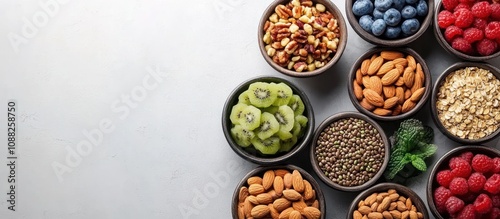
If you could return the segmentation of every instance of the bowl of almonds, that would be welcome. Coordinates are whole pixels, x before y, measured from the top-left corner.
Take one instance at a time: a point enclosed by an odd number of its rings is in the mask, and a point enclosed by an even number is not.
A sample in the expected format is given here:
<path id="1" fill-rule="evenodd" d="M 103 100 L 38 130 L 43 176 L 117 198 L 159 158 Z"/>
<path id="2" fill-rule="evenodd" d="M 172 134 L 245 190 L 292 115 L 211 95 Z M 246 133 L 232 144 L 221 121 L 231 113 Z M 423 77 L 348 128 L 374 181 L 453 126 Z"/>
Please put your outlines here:
<path id="1" fill-rule="evenodd" d="M 347 29 L 345 21 L 339 9 L 331 1 L 325 0 L 277 0 L 272 2 L 264 12 L 261 18 L 258 28 L 258 40 L 261 53 L 268 64 L 281 73 L 294 77 L 311 77 L 322 73 L 334 65 L 341 57 L 347 43 Z"/>
<path id="2" fill-rule="evenodd" d="M 430 72 L 423 58 L 413 50 L 409 48 L 386 48 L 376 47 L 363 54 L 355 63 L 350 71 L 348 87 L 349 96 L 354 106 L 361 112 L 375 119 L 383 121 L 392 121 L 404 119 L 413 115 L 424 106 L 430 96 L 431 90 L 431 77 Z"/>
<path id="3" fill-rule="evenodd" d="M 422 199 L 411 189 L 402 185 L 393 183 L 380 183 L 360 193 L 352 202 L 346 219 L 378 218 L 398 218 L 421 219 L 425 219 L 430 218 L 426 207 Z"/>
<path id="4" fill-rule="evenodd" d="M 500 132 L 500 79 L 500 70 L 488 64 L 472 62 L 459 62 L 446 69 L 437 80 L 434 86 L 431 101 L 431 112 L 436 125 L 440 131 L 454 141 L 466 144 L 476 144 L 490 140 L 497 136 Z"/>
<path id="5" fill-rule="evenodd" d="M 232 200 L 232 217 L 236 219 L 255 218 L 280 218 L 299 219 L 303 218 L 312 219 L 321 219 L 325 218 L 326 207 L 324 197 L 320 187 L 313 177 L 304 170 L 294 165 L 286 165 L 282 166 L 276 166 L 258 167 L 247 174 L 240 182 L 235 189 Z"/>

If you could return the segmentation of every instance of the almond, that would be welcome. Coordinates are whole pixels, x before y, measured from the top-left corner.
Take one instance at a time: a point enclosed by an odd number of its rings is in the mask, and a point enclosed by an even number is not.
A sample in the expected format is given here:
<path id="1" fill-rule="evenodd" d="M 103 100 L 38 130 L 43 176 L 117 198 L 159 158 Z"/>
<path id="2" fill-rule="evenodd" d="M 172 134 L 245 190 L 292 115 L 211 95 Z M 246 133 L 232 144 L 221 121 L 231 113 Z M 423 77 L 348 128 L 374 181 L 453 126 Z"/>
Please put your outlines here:
<path id="1" fill-rule="evenodd" d="M 257 205 L 259 204 L 259 202 L 256 196 L 251 195 L 247 197 L 247 200 L 251 202 L 252 204 Z"/>
<path id="2" fill-rule="evenodd" d="M 366 99 L 367 98 L 363 98 L 360 102 L 360 105 L 364 108 L 369 111 L 371 111 L 375 109 L 375 106 L 371 105 Z"/>
<path id="3" fill-rule="evenodd" d="M 270 212 L 269 207 L 266 205 L 258 205 L 254 207 L 253 207 L 251 211 L 251 216 L 255 218 L 263 218 L 269 214 Z"/>
<path id="4" fill-rule="evenodd" d="M 370 76 L 363 76 L 362 79 L 362 85 L 366 88 L 371 88 L 368 86 L 372 85 L 370 83 Z"/>
<path id="5" fill-rule="evenodd" d="M 382 214 L 384 218 L 385 219 L 393 219 L 392 215 L 387 211 L 383 211 Z"/>
<path id="6" fill-rule="evenodd" d="M 382 95 L 382 86 L 381 79 L 377 76 L 371 76 L 369 82 L 370 86 L 369 88 L 375 91 L 380 95 Z"/>
<path id="7" fill-rule="evenodd" d="M 420 100 L 423 95 L 425 91 L 425 87 L 421 87 L 423 88 L 420 88 L 416 90 L 412 94 L 410 98 L 410 100 L 411 100 L 416 103 Z"/>
<path id="8" fill-rule="evenodd" d="M 266 191 L 265 190 L 264 187 L 260 184 L 251 184 L 248 189 L 249 193 L 249 194 L 253 195 L 257 195 L 262 193 Z"/>
<path id="9" fill-rule="evenodd" d="M 395 106 L 392 113 L 393 116 L 398 115 L 400 114 L 402 110 L 402 106 L 399 104 Z"/>
<path id="10" fill-rule="evenodd" d="M 286 173 L 289 173 L 289 171 L 284 169 L 276 169 L 278 170 L 274 170 L 274 172 L 275 176 L 279 176 L 283 178 Z"/>
<path id="11" fill-rule="evenodd" d="M 248 199 L 248 197 L 244 202 L 244 207 L 243 205 L 245 215 L 247 218 L 251 217 L 251 211 L 254 206 Z"/>
<path id="12" fill-rule="evenodd" d="M 296 210 L 302 213 L 303 213 L 303 209 L 306 207 L 308 207 L 306 203 L 305 203 L 303 199 L 298 200 L 300 201 L 296 201 L 292 203 L 292 207 Z"/>
<path id="13" fill-rule="evenodd" d="M 422 87 L 425 81 L 425 75 L 420 64 L 421 63 L 417 63 L 417 66 L 415 74 L 415 80 L 413 86 L 411 88 L 412 93 L 416 91 L 418 89 Z"/>
<path id="14" fill-rule="evenodd" d="M 283 178 L 280 176 L 276 176 L 274 180 L 273 186 L 274 190 L 278 196 L 281 196 L 282 194 L 282 192 L 284 188 Z"/>
<path id="15" fill-rule="evenodd" d="M 265 190 L 267 190 L 272 187 L 274 181 L 275 175 L 273 170 L 267 170 L 264 174 L 262 184 Z"/>
<path id="16" fill-rule="evenodd" d="M 359 84 L 357 85 L 362 85 L 362 78 L 363 76 L 359 68 L 356 72 L 355 81 Z"/>
<path id="17" fill-rule="evenodd" d="M 355 81 L 353 83 L 353 92 L 355 96 L 358 100 L 358 101 L 362 99 L 363 97 L 363 90 L 361 86 Z"/>
<path id="18" fill-rule="evenodd" d="M 258 176 L 254 176 L 247 179 L 247 183 L 248 185 L 257 184 L 261 184 L 262 186 L 262 178 Z"/>
<path id="19" fill-rule="evenodd" d="M 404 85 L 404 81 L 402 76 L 398 78 L 398 80 L 393 84 L 396 86 L 400 87 Z"/>
<path id="20" fill-rule="evenodd" d="M 405 92 L 404 96 L 405 100 L 409 99 L 411 97 L 412 93 L 412 91 L 410 89 L 406 89 Z"/>
<path id="21" fill-rule="evenodd" d="M 390 194 L 389 196 L 392 202 L 393 201 L 394 202 L 398 200 L 399 196 L 399 194 L 395 193 Z"/>
<path id="22" fill-rule="evenodd" d="M 305 188 L 304 186 L 303 179 L 299 171 L 298 170 L 294 170 L 292 173 L 292 183 L 293 187 L 297 192 L 301 193 L 303 192 Z"/>
<path id="23" fill-rule="evenodd" d="M 395 59 L 404 57 L 404 54 L 400 52 L 396 51 L 382 51 L 380 54 L 380 56 L 384 58 L 386 60 L 393 60 Z"/>
<path id="24" fill-rule="evenodd" d="M 309 219 L 319 219 L 321 216 L 321 211 L 317 208 L 311 207 L 307 207 L 303 209 L 303 213 L 306 218 Z"/>
<path id="25" fill-rule="evenodd" d="M 389 196 L 386 196 L 382 201 L 380 205 L 378 206 L 377 211 L 378 212 L 382 212 L 386 211 L 389 207 L 391 202 L 391 200 Z"/>
<path id="26" fill-rule="evenodd" d="M 413 68 L 414 70 L 416 67 L 416 62 L 413 56 L 409 55 L 406 57 L 408 64 L 408 66 Z"/>
<path id="27" fill-rule="evenodd" d="M 311 206 L 312 207 L 318 208 L 319 210 L 319 201 L 317 200 L 315 200 Z"/>
<path id="28" fill-rule="evenodd" d="M 396 210 L 391 210 L 390 213 L 391 214 L 393 218 L 397 219 L 401 219 L 402 217 L 402 213 L 400 211 Z"/>
<path id="29" fill-rule="evenodd" d="M 257 194 L 256 198 L 259 204 L 265 204 L 265 205 L 269 204 L 273 202 L 273 198 L 270 194 L 266 193 L 263 193 L 258 195 Z"/>
<path id="30" fill-rule="evenodd" d="M 246 217 L 245 218 L 245 213 L 243 205 L 240 205 L 238 208 L 238 219 L 245 219 Z"/>
<path id="31" fill-rule="evenodd" d="M 377 208 L 378 208 L 379 202 L 377 202 L 373 203 L 370 207 L 370 208 L 372 212 L 376 212 Z"/>
<path id="32" fill-rule="evenodd" d="M 362 200 L 358 202 L 358 208 L 362 206 L 365 206 L 365 204 L 364 200 Z"/>
<path id="33" fill-rule="evenodd" d="M 363 75 L 367 75 L 368 70 L 371 63 L 370 59 L 367 59 L 363 61 L 359 70 L 361 71 L 359 72 Z"/>
<path id="34" fill-rule="evenodd" d="M 373 54 L 370 59 L 370 61 L 372 61 L 376 59 L 376 58 L 380 56 L 377 54 Z"/>
<path id="35" fill-rule="evenodd" d="M 409 214 L 409 218 L 412 219 L 418 219 L 418 216 L 416 212 L 414 211 L 410 211 Z"/>
<path id="36" fill-rule="evenodd" d="M 405 67 L 399 64 L 395 65 L 395 67 L 400 73 L 401 75 L 404 71 Z"/>
<path id="37" fill-rule="evenodd" d="M 391 115 L 392 111 L 388 109 L 380 108 L 375 108 L 377 109 L 373 110 L 373 113 L 380 116 L 386 116 Z"/>
<path id="38" fill-rule="evenodd" d="M 403 104 L 405 99 L 404 98 L 404 89 L 401 87 L 396 87 L 395 92 L 395 96 L 398 97 L 398 103 L 402 105 Z"/>
<path id="39" fill-rule="evenodd" d="M 385 98 L 390 98 L 395 96 L 395 87 L 391 85 L 389 86 L 383 86 L 383 93 Z"/>
<path id="40" fill-rule="evenodd" d="M 306 180 L 303 180 L 305 189 L 304 188 L 304 193 L 303 195 L 305 200 L 309 200 L 313 198 L 314 198 L 315 194 L 313 193 L 315 193 L 313 189 L 311 184 Z"/>
<path id="41" fill-rule="evenodd" d="M 380 68 L 377 72 L 376 75 L 379 76 L 383 75 L 393 69 L 394 69 L 395 66 L 393 62 L 391 61 L 387 61 L 389 62 L 385 62 Z"/>
<path id="42" fill-rule="evenodd" d="M 240 188 L 239 195 L 239 202 L 244 202 L 244 201 L 249 195 L 248 188 L 244 186 Z"/>
<path id="43" fill-rule="evenodd" d="M 381 80 L 382 85 L 386 86 L 394 83 L 399 79 L 400 73 L 397 69 L 392 69 L 383 76 Z"/>
<path id="44" fill-rule="evenodd" d="M 276 199 L 282 196 L 282 194 L 279 194 L 279 196 L 273 188 L 271 191 L 270 189 L 267 193 L 273 197 L 273 199 Z"/>
<path id="45" fill-rule="evenodd" d="M 292 175 L 291 173 L 287 173 L 283 178 L 283 180 L 285 188 L 290 189 L 292 186 Z"/>
<path id="46" fill-rule="evenodd" d="M 383 217 L 382 213 L 378 212 L 372 212 L 368 214 L 368 219 L 383 219 Z"/>
<path id="47" fill-rule="evenodd" d="M 384 62 L 384 59 L 380 56 L 376 58 L 370 63 L 367 73 L 369 75 L 373 75 L 377 72 Z"/>
<path id="48" fill-rule="evenodd" d="M 370 206 L 376 201 L 377 193 L 373 193 L 373 194 L 364 199 L 364 202 L 368 205 Z"/>
<path id="49" fill-rule="evenodd" d="M 398 65 L 403 65 L 401 66 L 406 67 L 408 64 L 408 60 L 407 62 L 406 58 L 398 58 L 393 60 L 394 64 L 395 65 L 400 64 Z"/>
<path id="50" fill-rule="evenodd" d="M 292 211 L 291 211 L 289 216 L 288 219 L 301 219 L 302 217 L 301 213 L 299 211 L 295 210 L 294 210 Z"/>
<path id="51" fill-rule="evenodd" d="M 268 204 L 268 206 L 270 210 L 270 214 L 273 219 L 278 219 L 279 217 L 279 211 L 274 208 L 273 204 Z"/>
<path id="52" fill-rule="evenodd" d="M 401 218 L 404 219 L 408 219 L 409 217 L 409 211 L 403 211 L 401 215 Z"/>
<path id="53" fill-rule="evenodd" d="M 412 205 L 412 203 L 411 198 L 407 198 L 405 204 L 407 208 L 407 209 L 411 209 Z"/>
<path id="54" fill-rule="evenodd" d="M 282 211 L 281 212 L 279 216 L 279 219 L 289 219 L 289 216 L 292 211 L 293 211 L 295 210 L 291 207 L 288 208 Z"/>
<path id="55" fill-rule="evenodd" d="M 384 105 L 384 101 L 382 97 L 376 92 L 374 90 L 368 89 L 364 89 L 363 92 L 363 94 L 365 98 L 368 102 L 369 103 L 374 106 L 381 107 Z"/>
<path id="56" fill-rule="evenodd" d="M 385 100 L 383 108 L 385 109 L 389 109 L 395 106 L 398 102 L 399 98 L 394 96 L 394 97 L 389 98 Z"/>
<path id="57" fill-rule="evenodd" d="M 296 201 L 302 198 L 302 195 L 295 190 L 291 189 L 287 189 L 283 191 L 283 196 L 287 199 L 291 201 Z"/>
<path id="58" fill-rule="evenodd" d="M 357 210 L 356 209 L 353 213 L 353 219 L 362 219 L 363 215 Z"/>
<path id="59" fill-rule="evenodd" d="M 288 200 L 285 198 L 277 198 L 273 203 L 273 207 L 279 212 L 280 212 L 288 208 L 292 205 L 292 202 Z"/>
<path id="60" fill-rule="evenodd" d="M 405 203 L 401 202 L 403 201 L 398 201 L 397 204 L 397 210 L 401 212 L 406 211 L 407 209 Z"/>
<path id="61" fill-rule="evenodd" d="M 372 209 L 370 207 L 366 206 L 362 206 L 358 208 L 358 210 L 362 215 L 366 215 L 372 212 Z"/>
<path id="62" fill-rule="evenodd" d="M 413 85 L 415 77 L 414 69 L 410 67 L 407 67 L 404 71 L 403 76 L 403 80 L 405 85 L 409 88 L 411 88 Z"/>

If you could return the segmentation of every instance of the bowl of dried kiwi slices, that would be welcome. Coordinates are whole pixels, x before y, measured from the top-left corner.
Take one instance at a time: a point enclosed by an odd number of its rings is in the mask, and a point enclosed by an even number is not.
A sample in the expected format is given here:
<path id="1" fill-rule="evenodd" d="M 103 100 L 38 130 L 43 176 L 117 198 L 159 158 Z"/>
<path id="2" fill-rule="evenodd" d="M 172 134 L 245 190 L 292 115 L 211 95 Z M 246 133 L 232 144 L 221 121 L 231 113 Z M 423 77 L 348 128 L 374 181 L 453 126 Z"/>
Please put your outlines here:
<path id="1" fill-rule="evenodd" d="M 251 162 L 263 165 L 277 164 L 283 162 L 291 157 L 305 147 L 312 138 L 314 127 L 314 116 L 312 107 L 307 95 L 291 82 L 281 78 L 275 77 L 262 76 L 247 80 L 236 87 L 229 96 L 226 101 L 223 109 L 222 118 L 222 126 L 225 137 L 233 151 L 241 157 Z"/>

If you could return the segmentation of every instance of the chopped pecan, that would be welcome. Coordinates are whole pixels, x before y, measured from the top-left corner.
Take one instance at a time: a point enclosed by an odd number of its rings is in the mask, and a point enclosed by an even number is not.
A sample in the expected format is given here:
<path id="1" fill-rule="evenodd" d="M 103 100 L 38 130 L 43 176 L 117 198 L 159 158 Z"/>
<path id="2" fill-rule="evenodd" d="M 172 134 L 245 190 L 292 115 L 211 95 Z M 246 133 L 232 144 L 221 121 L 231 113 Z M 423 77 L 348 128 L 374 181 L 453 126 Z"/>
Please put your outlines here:
<path id="1" fill-rule="evenodd" d="M 283 5 L 279 4 L 281 5 L 276 6 L 275 11 L 278 16 L 283 19 L 287 19 L 292 15 L 292 11 L 284 5 Z"/>
<path id="2" fill-rule="evenodd" d="M 285 48 L 285 52 L 287 52 L 289 54 L 293 54 L 296 49 L 297 49 L 299 45 L 297 41 L 293 40 L 291 41 L 287 44 Z"/>
<path id="3" fill-rule="evenodd" d="M 308 65 L 304 62 L 298 62 L 294 64 L 293 68 L 298 72 L 302 72 L 307 66 Z"/>
<path id="4" fill-rule="evenodd" d="M 309 7 L 313 6 L 313 2 L 310 0 L 302 0 L 300 1 L 302 6 L 306 6 Z"/>
<path id="5" fill-rule="evenodd" d="M 293 6 L 292 13 L 293 17 L 298 19 L 299 18 L 302 16 L 302 6 L 295 6 L 294 8 Z"/>
<path id="6" fill-rule="evenodd" d="M 294 40 L 300 43 L 304 43 L 307 42 L 307 36 L 308 36 L 306 31 L 302 30 L 300 30 L 296 32 L 290 37 Z"/>

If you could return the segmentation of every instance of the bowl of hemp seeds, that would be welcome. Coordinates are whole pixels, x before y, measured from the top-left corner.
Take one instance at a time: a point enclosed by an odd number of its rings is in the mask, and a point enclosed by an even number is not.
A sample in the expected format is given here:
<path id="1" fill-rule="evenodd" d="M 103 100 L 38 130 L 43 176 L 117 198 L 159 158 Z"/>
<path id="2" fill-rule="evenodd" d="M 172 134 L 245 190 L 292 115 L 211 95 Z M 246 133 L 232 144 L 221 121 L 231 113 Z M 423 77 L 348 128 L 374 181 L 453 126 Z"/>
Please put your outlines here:
<path id="1" fill-rule="evenodd" d="M 331 116 L 324 120 L 316 130 L 314 135 L 310 153 L 310 159 L 314 170 L 320 179 L 329 186 L 337 190 L 351 192 L 361 191 L 373 185 L 382 175 L 389 161 L 390 143 L 382 128 L 373 120 L 367 116 L 357 112 L 343 112 Z"/>
<path id="2" fill-rule="evenodd" d="M 437 80 L 432 92 L 431 103 L 432 116 L 439 130 L 451 139 L 457 142 L 465 144 L 478 144 L 490 140 L 499 134 L 500 130 L 500 70 L 488 64 L 484 63 L 459 62 L 446 69 Z"/>

